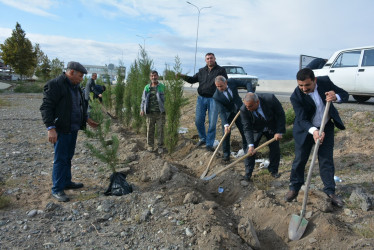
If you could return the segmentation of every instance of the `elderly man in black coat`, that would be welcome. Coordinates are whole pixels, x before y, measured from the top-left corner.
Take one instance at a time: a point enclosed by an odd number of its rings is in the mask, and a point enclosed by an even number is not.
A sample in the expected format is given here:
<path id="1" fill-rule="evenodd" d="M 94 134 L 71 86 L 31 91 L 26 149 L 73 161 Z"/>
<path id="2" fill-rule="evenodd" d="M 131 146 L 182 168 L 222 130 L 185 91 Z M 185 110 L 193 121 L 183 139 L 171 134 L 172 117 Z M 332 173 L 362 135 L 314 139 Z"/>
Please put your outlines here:
<path id="1" fill-rule="evenodd" d="M 258 146 L 263 134 L 268 140 L 274 138 L 277 140 L 269 144 L 270 153 L 269 151 L 269 162 L 268 170 L 274 178 L 278 178 L 281 176 L 278 172 L 280 157 L 279 141 L 285 132 L 285 114 L 282 106 L 278 99 L 272 94 L 263 94 L 247 93 L 244 99 L 244 105 L 240 108 L 241 114 L 240 114 L 242 121 L 245 135 L 247 142 L 249 145 L 246 153 L 252 154 L 252 156 L 245 158 L 245 174 L 244 178 L 248 181 L 250 180 L 255 164 L 255 160 L 254 149 Z"/>

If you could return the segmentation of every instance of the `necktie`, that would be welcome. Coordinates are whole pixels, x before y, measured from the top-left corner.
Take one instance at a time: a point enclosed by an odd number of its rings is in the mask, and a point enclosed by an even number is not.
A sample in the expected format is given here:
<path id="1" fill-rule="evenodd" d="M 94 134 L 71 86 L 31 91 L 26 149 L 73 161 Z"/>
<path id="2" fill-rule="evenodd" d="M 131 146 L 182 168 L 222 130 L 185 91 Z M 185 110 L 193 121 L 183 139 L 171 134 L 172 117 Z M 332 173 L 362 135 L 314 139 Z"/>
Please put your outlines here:
<path id="1" fill-rule="evenodd" d="M 233 99 L 233 98 L 229 91 L 228 92 L 228 88 L 226 91 L 228 96 L 229 101 L 231 102 Z"/>
<path id="2" fill-rule="evenodd" d="M 255 113 L 258 118 L 262 121 L 266 121 L 264 117 L 256 110 Z"/>

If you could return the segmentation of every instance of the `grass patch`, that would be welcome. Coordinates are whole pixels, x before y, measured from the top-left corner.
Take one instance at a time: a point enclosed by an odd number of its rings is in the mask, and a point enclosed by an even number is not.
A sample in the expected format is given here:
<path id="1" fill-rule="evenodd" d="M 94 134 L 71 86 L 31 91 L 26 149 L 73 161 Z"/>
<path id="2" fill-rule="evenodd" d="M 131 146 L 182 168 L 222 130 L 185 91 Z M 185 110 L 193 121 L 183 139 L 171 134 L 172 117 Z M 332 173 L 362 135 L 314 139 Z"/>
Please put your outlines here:
<path id="1" fill-rule="evenodd" d="M 85 201 L 97 198 L 98 196 L 99 198 L 99 194 L 97 193 L 80 193 L 77 198 L 78 201 Z"/>
<path id="2" fill-rule="evenodd" d="M 10 103 L 7 101 L 0 98 L 0 107 L 10 106 Z"/>
<path id="3" fill-rule="evenodd" d="M 11 202 L 11 199 L 10 198 L 3 195 L 0 195 L 0 209 L 1 209 L 5 208 L 9 206 Z"/>
<path id="4" fill-rule="evenodd" d="M 270 189 L 271 183 L 271 182 L 273 179 L 269 173 L 267 169 L 265 170 L 261 170 L 253 176 L 253 182 L 256 187 L 260 190 L 268 191 Z"/>
<path id="5" fill-rule="evenodd" d="M 280 149 L 282 157 L 289 157 L 293 158 L 294 157 L 295 149 L 295 145 L 294 140 L 289 141 L 285 142 L 283 142 L 283 144 L 281 139 Z"/>
<path id="6" fill-rule="evenodd" d="M 19 93 L 42 93 L 43 91 L 44 82 L 19 82 L 14 89 L 14 92 Z"/>
<path id="7" fill-rule="evenodd" d="M 365 222 L 361 225 L 360 226 L 355 228 L 354 231 L 365 238 L 369 239 L 370 238 L 374 238 L 374 219 L 370 219 L 370 220 Z"/>

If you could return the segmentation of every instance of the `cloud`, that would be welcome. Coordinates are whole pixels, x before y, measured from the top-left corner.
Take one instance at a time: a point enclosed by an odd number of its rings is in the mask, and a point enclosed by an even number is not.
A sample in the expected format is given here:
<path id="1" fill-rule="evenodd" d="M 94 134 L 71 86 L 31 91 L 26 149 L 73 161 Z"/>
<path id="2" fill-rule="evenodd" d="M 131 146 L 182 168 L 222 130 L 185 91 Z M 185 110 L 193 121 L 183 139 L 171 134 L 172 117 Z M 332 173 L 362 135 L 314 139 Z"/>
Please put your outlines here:
<path id="1" fill-rule="evenodd" d="M 57 2 L 52 0 L 0 0 L 0 2 L 4 4 L 23 11 L 34 14 L 39 16 L 56 18 L 56 16 L 46 11 L 47 10 L 51 7 L 57 4 Z"/>

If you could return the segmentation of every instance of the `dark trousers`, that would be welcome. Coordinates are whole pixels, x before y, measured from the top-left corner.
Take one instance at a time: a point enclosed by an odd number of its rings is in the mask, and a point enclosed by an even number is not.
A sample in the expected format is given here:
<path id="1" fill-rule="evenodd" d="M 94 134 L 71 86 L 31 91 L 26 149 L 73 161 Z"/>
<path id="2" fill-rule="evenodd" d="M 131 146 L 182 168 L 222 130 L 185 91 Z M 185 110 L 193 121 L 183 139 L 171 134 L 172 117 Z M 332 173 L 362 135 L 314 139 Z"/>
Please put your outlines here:
<path id="1" fill-rule="evenodd" d="M 334 137 L 334 125 L 330 120 L 325 127 L 325 137 L 323 142 L 320 146 L 318 152 L 318 158 L 320 175 L 325 188 L 322 190 L 327 194 L 334 194 L 335 192 L 334 171 L 335 173 L 333 157 Z M 295 158 L 293 162 L 292 167 L 290 178 L 290 189 L 293 190 L 298 191 L 304 183 L 304 176 L 305 166 L 309 158 L 312 148 L 315 143 L 312 135 L 308 134 L 305 141 L 303 145 L 298 145 L 295 141 Z"/>
<path id="2" fill-rule="evenodd" d="M 268 169 L 270 173 L 278 173 L 279 164 L 280 160 L 280 152 L 279 141 L 275 141 L 268 145 L 269 149 L 269 164 Z M 245 161 L 245 168 L 246 176 L 251 177 L 255 164 L 255 160 L 256 154 L 253 154 L 255 155 L 246 158 Z M 255 133 L 254 136 L 254 147 L 257 148 L 261 139 L 263 134 L 268 140 L 274 138 L 274 133 L 264 132 L 260 133 Z M 246 154 L 248 151 L 248 146 L 245 151 Z"/>
<path id="3" fill-rule="evenodd" d="M 236 119 L 235 123 L 241 135 L 242 139 L 242 147 L 244 150 L 247 149 L 248 145 L 245 136 L 244 137 L 243 125 L 241 121 L 241 117 L 240 116 Z M 223 154 L 224 158 L 228 158 L 230 155 L 230 139 L 231 131 L 226 137 L 222 143 Z M 228 119 L 230 125 L 236 115 L 236 113 L 232 113 L 226 113 L 229 114 Z M 223 135 L 225 130 L 224 128 L 224 124 L 222 124 L 222 125 Z"/>
<path id="4" fill-rule="evenodd" d="M 52 173 L 52 180 L 53 184 L 52 189 L 52 193 L 57 193 L 64 190 L 65 186 L 71 184 L 72 175 L 71 174 L 71 161 L 74 155 L 75 151 L 77 137 L 78 131 L 67 134 L 59 133 L 58 134 L 57 142 L 54 145 L 54 161 Z"/>

